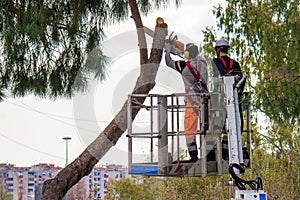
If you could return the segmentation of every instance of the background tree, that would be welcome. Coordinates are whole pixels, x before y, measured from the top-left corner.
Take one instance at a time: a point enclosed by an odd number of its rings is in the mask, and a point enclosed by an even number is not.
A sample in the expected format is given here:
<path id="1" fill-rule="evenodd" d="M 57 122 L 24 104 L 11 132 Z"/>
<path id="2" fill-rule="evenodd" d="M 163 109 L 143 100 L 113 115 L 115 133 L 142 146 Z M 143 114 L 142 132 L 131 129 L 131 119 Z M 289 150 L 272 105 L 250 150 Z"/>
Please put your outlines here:
<path id="1" fill-rule="evenodd" d="M 108 187 L 108 192 L 106 198 L 110 200 L 115 199 L 129 200 L 139 196 L 139 199 L 171 200 L 192 199 L 198 199 L 209 200 L 214 199 L 221 200 L 225 200 L 229 199 L 229 174 L 223 174 L 222 176 L 216 177 L 209 176 L 207 177 L 183 177 L 185 178 L 175 177 L 162 178 L 154 177 L 143 177 L 137 176 L 130 179 L 110 180 Z M 252 169 L 247 169 L 245 173 L 241 176 L 246 180 L 254 180 L 258 175 L 263 178 L 264 189 L 268 194 L 268 199 L 298 199 L 300 195 L 299 189 L 300 185 L 300 178 L 299 173 L 300 167 L 299 162 L 292 162 L 286 158 L 278 159 L 271 155 L 266 153 L 261 147 L 254 152 Z"/>
<path id="2" fill-rule="evenodd" d="M 0 200 L 13 200 L 13 195 L 11 194 L 9 194 L 1 189 L 0 190 Z"/>
<path id="3" fill-rule="evenodd" d="M 155 199 L 153 194 L 152 194 L 150 189 L 146 186 L 150 186 L 148 184 L 144 184 L 143 181 L 145 180 L 141 179 L 138 182 L 138 180 L 133 177 L 134 178 L 124 178 L 117 181 L 114 179 L 110 179 L 108 183 L 108 192 L 105 197 L 107 199 L 117 199 L 126 199 L 139 200 L 143 199 L 148 200 Z"/>
<path id="4" fill-rule="evenodd" d="M 125 199 L 123 200 L 134 198 L 137 196 L 141 198 L 137 199 L 162 200 L 170 200 L 193 199 L 216 199 L 220 200 L 229 198 L 228 193 L 228 182 L 229 176 L 217 177 L 191 177 L 187 178 L 173 177 L 164 178 L 150 177 L 144 177 L 136 176 L 130 179 L 110 180 L 107 196 L 104 198 L 111 199 Z"/>
<path id="5" fill-rule="evenodd" d="M 225 9 L 217 5 L 213 11 L 216 17 L 219 31 L 223 31 L 225 37 L 229 38 L 232 47 L 230 52 L 232 56 L 237 58 L 248 77 L 247 84 L 253 95 L 253 108 L 256 112 L 254 124 L 259 125 L 258 120 L 261 120 L 262 113 L 267 117 L 262 128 L 255 128 L 253 140 L 255 149 L 253 157 L 253 174 L 258 174 L 263 178 L 265 185 L 265 189 L 268 193 L 268 198 L 273 199 L 279 199 L 283 196 L 295 199 L 299 198 L 299 153 L 300 149 L 299 134 L 300 100 L 299 96 L 300 92 L 300 70 L 299 47 L 300 19 L 299 0 L 267 1 L 262 0 L 252 1 L 244 0 L 240 1 L 234 0 L 229 0 Z M 208 27 L 204 30 L 205 36 L 205 43 L 204 48 L 207 54 L 211 56 L 214 52 L 213 47 L 213 42 L 220 37 L 216 38 L 216 31 Z M 293 185 L 288 181 L 289 177 L 293 181 Z M 281 188 L 277 190 L 274 188 Z"/>
<path id="6" fill-rule="evenodd" d="M 88 184 L 87 185 L 88 181 L 87 182 L 86 177 L 84 177 L 76 184 L 70 189 L 66 195 L 66 199 L 71 200 L 85 199 L 89 199 Z"/>
<path id="7" fill-rule="evenodd" d="M 287 150 L 291 151 L 295 150 L 300 151 L 300 145 L 298 140 L 299 134 L 300 100 L 299 96 L 300 92 L 300 61 L 299 52 L 300 40 L 299 36 L 300 32 L 300 19 L 299 0 L 276 0 L 271 2 L 262 0 L 255 1 L 241 0 L 243 1 L 230 0 L 224 10 L 220 5 L 214 8 L 214 13 L 217 19 L 219 29 L 225 33 L 223 36 L 228 37 L 231 43 L 231 54 L 237 57 L 243 69 L 247 73 L 249 87 L 253 95 L 254 110 L 263 113 L 270 119 L 269 126 L 265 126 L 269 133 L 261 138 L 267 143 L 271 143 L 273 147 L 282 152 Z M 213 43 L 217 38 L 214 30 L 208 28 L 204 31 L 206 40 L 205 48 L 208 52 L 213 53 Z"/>

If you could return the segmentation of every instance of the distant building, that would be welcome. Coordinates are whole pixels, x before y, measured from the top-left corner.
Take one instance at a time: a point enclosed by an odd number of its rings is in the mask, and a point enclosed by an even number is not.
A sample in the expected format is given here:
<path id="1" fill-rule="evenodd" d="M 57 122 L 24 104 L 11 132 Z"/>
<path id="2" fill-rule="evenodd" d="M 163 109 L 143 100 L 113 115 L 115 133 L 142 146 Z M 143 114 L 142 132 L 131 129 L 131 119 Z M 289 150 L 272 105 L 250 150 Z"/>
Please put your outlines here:
<path id="1" fill-rule="evenodd" d="M 62 168 L 56 167 L 50 163 L 50 165 L 46 164 L 41 164 L 30 167 L 16 167 L 15 165 L 7 164 L 0 164 L 0 172 L 2 181 L 0 183 L 6 185 L 1 185 L 1 188 L 6 188 L 2 190 L 13 195 L 13 200 L 37 200 L 41 199 L 41 193 L 42 185 L 44 181 L 55 176 Z"/>
<path id="2" fill-rule="evenodd" d="M 13 195 L 13 200 L 40 200 L 42 192 L 42 185 L 45 180 L 52 178 L 58 174 L 62 168 L 56 167 L 52 164 L 43 164 L 45 163 L 27 167 L 16 167 L 15 165 L 7 164 L 0 164 L 0 189 Z M 91 173 L 87 176 L 82 178 L 79 183 L 72 187 L 69 191 L 67 195 L 67 200 L 78 199 L 87 199 L 96 200 L 103 199 L 107 192 L 107 183 L 109 178 L 118 179 L 129 176 L 127 168 L 123 167 L 120 165 L 108 165 L 106 166 L 99 166 L 94 168 Z"/>
<path id="3" fill-rule="evenodd" d="M 125 168 L 120 165 L 109 165 L 105 166 L 99 167 L 94 167 L 94 168 L 88 177 L 90 179 L 88 180 L 89 186 L 88 184 L 89 192 L 89 197 L 94 200 L 103 199 L 107 192 L 107 183 L 110 178 L 118 180 L 123 177 L 129 177 L 127 168 Z"/>

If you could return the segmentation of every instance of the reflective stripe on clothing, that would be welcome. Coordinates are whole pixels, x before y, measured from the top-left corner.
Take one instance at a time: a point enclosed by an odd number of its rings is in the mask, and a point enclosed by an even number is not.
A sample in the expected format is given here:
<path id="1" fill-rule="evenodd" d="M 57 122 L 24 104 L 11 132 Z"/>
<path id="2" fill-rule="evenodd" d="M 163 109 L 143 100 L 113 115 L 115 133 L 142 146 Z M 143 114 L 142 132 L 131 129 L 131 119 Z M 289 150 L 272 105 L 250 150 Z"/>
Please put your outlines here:
<path id="1" fill-rule="evenodd" d="M 185 112 L 184 125 L 184 129 L 185 133 L 196 133 L 198 128 L 198 115 L 195 113 L 194 108 L 186 108 Z M 194 134 L 188 134 L 184 136 L 186 137 L 186 139 L 192 138 L 196 138 L 196 135 Z M 188 103 L 187 101 L 186 106 L 192 106 L 192 105 L 189 101 Z"/>
<path id="2" fill-rule="evenodd" d="M 197 149 L 196 138 L 186 138 L 186 141 L 188 149 L 189 152 L 193 151 L 197 151 Z"/>
<path id="3" fill-rule="evenodd" d="M 188 150 L 189 152 L 196 151 L 197 151 L 197 145 L 196 144 L 194 145 L 188 146 Z"/>

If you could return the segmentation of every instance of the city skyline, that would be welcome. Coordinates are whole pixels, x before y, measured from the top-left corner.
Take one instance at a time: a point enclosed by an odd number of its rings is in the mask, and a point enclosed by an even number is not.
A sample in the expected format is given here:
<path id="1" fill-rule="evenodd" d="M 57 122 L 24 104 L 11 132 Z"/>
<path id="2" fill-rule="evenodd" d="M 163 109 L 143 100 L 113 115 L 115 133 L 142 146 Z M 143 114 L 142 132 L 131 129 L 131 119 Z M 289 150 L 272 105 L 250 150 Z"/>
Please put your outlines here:
<path id="1" fill-rule="evenodd" d="M 63 168 L 61 167 L 57 167 L 52 164 L 43 163 L 29 167 L 22 167 L 11 164 L 0 163 L 0 189 L 5 192 L 13 196 L 13 199 L 34 200 L 40 200 L 42 197 L 42 186 L 45 180 L 52 178 L 58 174 Z M 66 199 L 70 199 L 75 197 L 79 197 L 85 199 L 91 199 L 95 200 L 101 198 L 105 196 L 107 192 L 107 183 L 110 178 L 118 180 L 124 177 L 131 177 L 128 173 L 128 169 L 120 165 L 110 164 L 105 166 L 95 166 L 90 173 L 90 174 L 84 177 L 75 185 L 68 191 Z"/>

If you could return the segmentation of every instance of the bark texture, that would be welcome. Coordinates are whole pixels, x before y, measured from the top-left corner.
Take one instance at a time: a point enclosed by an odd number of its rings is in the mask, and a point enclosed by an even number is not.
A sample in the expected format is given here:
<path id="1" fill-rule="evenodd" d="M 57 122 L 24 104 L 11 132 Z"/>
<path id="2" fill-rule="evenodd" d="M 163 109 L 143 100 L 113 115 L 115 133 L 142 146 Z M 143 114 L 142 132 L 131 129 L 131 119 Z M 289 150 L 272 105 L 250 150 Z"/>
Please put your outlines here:
<path id="1" fill-rule="evenodd" d="M 98 162 L 118 140 L 127 128 L 127 104 L 125 102 L 121 110 L 110 123 L 88 147 L 71 163 L 64 168 L 55 178 L 45 181 L 43 185 L 42 196 L 42 200 L 58 200 L 62 199 L 69 189 L 78 182 L 79 182 L 81 178 L 89 174 L 93 168 Z M 167 26 L 160 17 L 158 18 L 156 24 L 150 57 L 148 58 L 147 46 L 142 22 L 136 2 L 136 0 L 129 0 L 131 12 L 136 25 L 140 51 L 140 60 L 141 68 L 140 75 L 137 80 L 133 93 L 136 94 L 147 94 L 155 85 L 155 79 L 162 56 L 165 38 L 167 34 Z M 138 108 L 132 111 L 132 119 L 134 119 L 139 110 Z M 143 102 L 145 98 L 139 98 L 138 101 Z"/>

